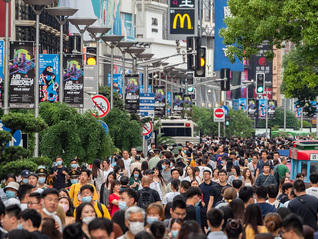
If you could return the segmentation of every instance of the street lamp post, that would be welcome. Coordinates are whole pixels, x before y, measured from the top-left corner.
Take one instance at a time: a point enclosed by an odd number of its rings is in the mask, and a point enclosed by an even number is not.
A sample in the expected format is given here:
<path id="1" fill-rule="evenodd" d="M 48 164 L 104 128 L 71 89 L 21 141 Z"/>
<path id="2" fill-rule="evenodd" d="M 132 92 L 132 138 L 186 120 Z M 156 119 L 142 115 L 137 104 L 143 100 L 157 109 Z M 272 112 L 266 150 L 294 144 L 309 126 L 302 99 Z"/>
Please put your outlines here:
<path id="1" fill-rule="evenodd" d="M 144 69 L 143 69 L 144 71 L 143 82 L 144 80 L 143 85 L 143 93 L 148 93 L 148 65 L 144 65 Z M 141 53 L 137 55 L 137 58 L 145 60 L 148 60 L 154 56 L 154 54 L 148 53 Z"/>
<path id="2" fill-rule="evenodd" d="M 4 0 L 5 4 L 5 48 L 5 70 L 4 89 L 4 114 L 8 114 L 9 112 L 9 5 L 11 1 L 12 0 Z"/>
<path id="3" fill-rule="evenodd" d="M 34 98 L 35 117 L 39 117 L 39 50 L 40 52 L 39 45 L 39 32 L 40 34 L 39 25 L 39 21 L 40 15 L 43 11 L 45 7 L 46 6 L 51 4 L 56 0 L 23 0 L 25 3 L 30 5 L 36 15 L 36 42 L 35 46 L 36 50 L 35 74 L 34 87 L 34 92 L 35 100 Z M 39 134 L 35 132 L 35 143 L 34 156 L 38 158 L 39 144 Z M 40 6 L 40 7 L 37 11 L 35 8 L 36 6 Z"/>
<path id="4" fill-rule="evenodd" d="M 60 80 L 59 85 L 60 90 L 59 91 L 59 100 L 62 104 L 63 102 L 64 94 L 63 75 L 63 26 L 66 22 L 69 17 L 74 15 L 78 10 L 78 9 L 62 7 L 56 7 L 52 8 L 48 8 L 46 9 L 50 15 L 54 16 L 58 22 L 60 26 L 60 51 L 59 58 L 60 56 L 59 76 Z"/>

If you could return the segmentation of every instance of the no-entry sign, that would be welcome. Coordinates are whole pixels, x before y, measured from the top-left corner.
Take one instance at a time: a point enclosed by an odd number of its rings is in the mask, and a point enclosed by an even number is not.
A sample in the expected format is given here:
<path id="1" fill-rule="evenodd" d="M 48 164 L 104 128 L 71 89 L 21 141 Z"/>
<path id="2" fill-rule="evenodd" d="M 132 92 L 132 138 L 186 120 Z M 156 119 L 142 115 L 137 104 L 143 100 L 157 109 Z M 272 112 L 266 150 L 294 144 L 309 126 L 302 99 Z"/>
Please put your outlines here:
<path id="1" fill-rule="evenodd" d="M 97 110 L 98 114 L 98 116 L 94 114 L 93 115 L 93 116 L 101 118 L 105 117 L 108 113 L 110 108 L 110 105 L 108 99 L 101 95 L 95 95 L 97 96 L 93 96 L 92 99 L 94 105 L 93 110 Z"/>
<path id="2" fill-rule="evenodd" d="M 216 108 L 215 110 L 214 108 L 214 122 L 225 122 L 225 114 L 224 109 L 220 108 Z"/>
<path id="3" fill-rule="evenodd" d="M 148 135 L 152 132 L 153 128 L 153 126 L 152 122 L 147 122 L 146 124 L 142 126 L 143 128 L 143 130 L 142 135 L 144 136 Z"/>

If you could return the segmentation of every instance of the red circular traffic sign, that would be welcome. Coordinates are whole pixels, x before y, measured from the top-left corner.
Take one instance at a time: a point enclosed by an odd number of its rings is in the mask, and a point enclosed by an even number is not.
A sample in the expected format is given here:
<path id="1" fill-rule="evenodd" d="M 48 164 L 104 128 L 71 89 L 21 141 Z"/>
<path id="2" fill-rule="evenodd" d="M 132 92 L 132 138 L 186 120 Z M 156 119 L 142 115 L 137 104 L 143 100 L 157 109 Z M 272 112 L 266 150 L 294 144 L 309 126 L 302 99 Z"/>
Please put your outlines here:
<path id="1" fill-rule="evenodd" d="M 102 118 L 106 116 L 108 113 L 110 109 L 110 104 L 107 98 L 101 95 L 95 95 L 97 96 L 93 96 L 92 99 L 94 105 L 93 110 L 97 110 L 98 114 L 98 116 L 93 113 L 92 115 L 96 117 Z"/>
<path id="2" fill-rule="evenodd" d="M 219 108 L 215 110 L 215 117 L 220 118 L 224 117 L 224 113 L 225 114 L 223 109 Z"/>
<path id="3" fill-rule="evenodd" d="M 142 135 L 144 136 L 148 135 L 152 132 L 153 128 L 153 126 L 152 122 L 147 122 L 146 124 L 142 126 L 143 128 L 143 130 Z"/>

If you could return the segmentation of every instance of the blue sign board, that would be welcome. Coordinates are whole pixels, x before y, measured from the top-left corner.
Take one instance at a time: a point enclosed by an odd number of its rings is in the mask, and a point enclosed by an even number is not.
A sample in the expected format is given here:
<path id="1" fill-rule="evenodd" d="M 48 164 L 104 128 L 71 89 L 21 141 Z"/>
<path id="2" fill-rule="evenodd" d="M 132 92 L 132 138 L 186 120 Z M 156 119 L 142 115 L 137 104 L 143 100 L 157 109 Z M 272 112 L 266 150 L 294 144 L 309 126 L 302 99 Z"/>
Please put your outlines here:
<path id="1" fill-rule="evenodd" d="M 122 96 L 123 80 L 122 75 L 123 74 L 113 74 L 113 86 L 114 92 L 118 92 L 122 98 Z M 108 86 L 112 85 L 111 84 L 111 74 L 108 74 Z"/>
<path id="2" fill-rule="evenodd" d="M 233 108 L 236 112 L 239 108 L 238 105 L 239 107 L 239 100 L 237 99 L 233 99 L 232 103 L 233 101 Z"/>
<path id="3" fill-rule="evenodd" d="M 215 36 L 214 59 L 218 59 L 214 61 L 214 70 L 216 71 L 220 71 L 222 67 L 223 68 L 230 68 L 232 72 L 233 71 L 244 71 L 243 64 L 236 56 L 235 61 L 236 62 L 232 64 L 229 59 L 225 54 L 224 50 L 226 49 L 226 45 L 223 44 L 223 36 L 222 39 L 219 35 L 219 32 L 221 28 L 226 28 L 226 24 L 224 22 L 225 17 L 229 16 L 230 10 L 228 6 L 227 5 L 227 0 L 219 0 L 215 1 Z"/>
<path id="4" fill-rule="evenodd" d="M 6 146 L 6 147 L 13 146 L 19 146 L 21 142 L 22 138 L 22 134 L 21 130 L 17 130 L 13 135 L 12 139 Z M 2 130 L 6 131 L 11 132 L 11 129 L 5 127 L 1 120 L 0 121 L 0 130 Z"/>
<path id="5" fill-rule="evenodd" d="M 154 117 L 154 112 L 155 108 L 154 103 L 155 105 L 155 99 L 154 101 L 155 94 L 153 93 L 140 93 L 139 105 L 140 115 L 146 117 Z"/>
<path id="6" fill-rule="evenodd" d="M 2 92 L 3 76 L 3 69 L 4 71 L 3 64 L 3 58 L 4 52 L 3 54 L 4 48 L 4 42 L 2 41 L 0 41 L 0 105 L 1 107 Z"/>
<path id="7" fill-rule="evenodd" d="M 105 130 L 106 134 L 108 134 L 109 130 L 108 126 L 104 121 L 100 120 L 99 121 Z"/>
<path id="8" fill-rule="evenodd" d="M 151 131 L 150 134 L 149 134 L 145 136 L 145 140 L 151 139 L 150 138 L 152 135 L 153 131 Z"/>
<path id="9" fill-rule="evenodd" d="M 228 115 L 229 111 L 229 109 L 226 105 L 222 105 L 221 107 L 224 111 L 225 115 Z"/>

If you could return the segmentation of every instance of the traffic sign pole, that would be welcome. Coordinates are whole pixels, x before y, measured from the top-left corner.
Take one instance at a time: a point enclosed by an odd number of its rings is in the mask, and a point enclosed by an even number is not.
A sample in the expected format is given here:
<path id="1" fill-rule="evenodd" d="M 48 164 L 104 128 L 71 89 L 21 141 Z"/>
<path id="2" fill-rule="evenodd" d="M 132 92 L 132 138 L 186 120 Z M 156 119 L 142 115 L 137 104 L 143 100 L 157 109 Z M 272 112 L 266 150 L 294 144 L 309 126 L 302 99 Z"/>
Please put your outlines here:
<path id="1" fill-rule="evenodd" d="M 145 139 L 146 136 L 143 136 L 143 152 L 145 157 L 147 155 L 148 145 L 148 140 Z"/>
<path id="2" fill-rule="evenodd" d="M 218 122 L 218 138 L 220 138 L 220 122 Z"/>

